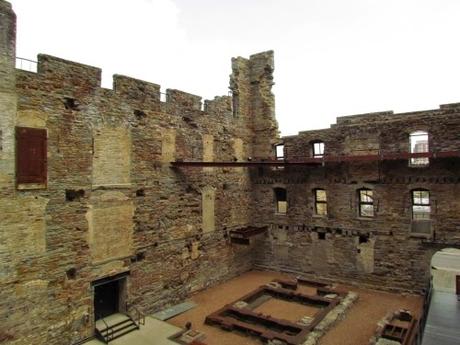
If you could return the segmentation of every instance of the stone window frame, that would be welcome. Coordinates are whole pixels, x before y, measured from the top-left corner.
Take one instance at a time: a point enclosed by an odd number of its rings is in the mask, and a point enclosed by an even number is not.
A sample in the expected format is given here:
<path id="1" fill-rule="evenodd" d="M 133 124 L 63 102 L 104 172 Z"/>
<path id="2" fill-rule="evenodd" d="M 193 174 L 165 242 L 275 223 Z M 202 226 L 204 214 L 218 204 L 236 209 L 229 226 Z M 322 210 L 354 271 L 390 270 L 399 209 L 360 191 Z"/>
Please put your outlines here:
<path id="1" fill-rule="evenodd" d="M 431 194 L 429 190 L 425 188 L 415 188 L 410 191 L 411 203 L 411 218 L 412 222 L 425 221 L 427 221 L 431 220 L 432 208 L 431 198 Z M 424 213 L 428 215 L 428 218 L 420 217 L 422 218 L 414 217 L 414 208 L 417 207 L 428 208 L 429 210 L 430 211 Z M 425 203 L 423 202 L 423 198 L 422 196 L 418 196 L 419 202 L 415 202 L 415 193 L 417 193 L 418 192 L 424 192 L 428 194 L 427 197 L 428 201 Z"/>
<path id="2" fill-rule="evenodd" d="M 327 217 L 328 215 L 328 207 L 327 194 L 327 190 L 323 188 L 319 188 L 319 187 L 313 189 L 314 209 L 314 215 L 318 217 Z M 318 210 L 318 204 L 321 204 L 326 206 L 324 214 L 319 213 Z M 325 196 L 325 200 L 319 200 L 318 197 L 318 191 L 323 191 Z"/>
<path id="3" fill-rule="evenodd" d="M 279 143 L 274 145 L 275 156 L 275 160 L 280 161 L 284 161 L 286 157 L 285 152 L 285 144 L 283 143 Z M 279 155 L 279 151 L 278 148 L 282 148 L 282 155 Z"/>
<path id="4" fill-rule="evenodd" d="M 325 155 L 325 150 L 326 146 L 324 141 L 319 139 L 315 140 L 310 141 L 311 152 L 311 156 L 314 158 L 323 158 Z M 317 152 L 316 147 L 316 145 L 319 145 L 318 150 L 319 148 L 319 152 Z"/>
<path id="5" fill-rule="evenodd" d="M 278 215 L 286 215 L 288 212 L 287 190 L 285 186 L 274 186 L 273 189 L 273 194 L 275 210 L 275 214 Z M 277 192 L 284 192 L 284 200 L 280 200 L 279 196 L 281 195 Z M 284 212 L 283 209 L 279 206 L 283 206 L 279 204 L 284 202 Z"/>
<path id="6" fill-rule="evenodd" d="M 357 191 L 358 207 L 358 217 L 364 219 L 373 219 L 375 216 L 375 197 L 374 190 L 370 188 L 364 187 L 363 188 L 359 188 Z M 373 207 L 369 209 L 372 210 L 372 215 L 367 215 L 363 214 L 363 206 L 371 206 Z M 362 192 L 371 192 L 370 195 L 368 193 L 362 194 Z M 371 201 L 367 200 L 367 198 L 371 198 Z"/>
<path id="7" fill-rule="evenodd" d="M 431 136 L 428 130 L 424 129 L 416 128 L 418 129 L 411 130 L 408 134 L 408 148 L 410 154 L 415 153 L 429 153 L 431 146 Z M 420 168 L 429 167 L 430 161 L 428 157 L 421 157 L 419 158 L 409 158 L 408 162 L 408 166 L 414 168 Z M 425 151 L 417 152 L 412 146 L 412 142 L 413 138 L 419 136 L 426 136 L 426 141 L 427 147 Z"/>

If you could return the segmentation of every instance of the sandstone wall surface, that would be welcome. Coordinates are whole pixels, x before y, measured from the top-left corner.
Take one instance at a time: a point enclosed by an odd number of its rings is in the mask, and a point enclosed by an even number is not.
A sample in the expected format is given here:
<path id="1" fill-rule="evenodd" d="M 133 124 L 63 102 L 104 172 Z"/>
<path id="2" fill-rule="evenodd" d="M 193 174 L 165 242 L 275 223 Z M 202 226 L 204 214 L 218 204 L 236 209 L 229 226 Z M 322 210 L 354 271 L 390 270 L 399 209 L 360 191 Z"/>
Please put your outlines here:
<path id="1" fill-rule="evenodd" d="M 249 270 L 252 266 L 252 247 L 232 246 L 227 235 L 230 230 L 243 228 L 251 224 L 251 185 L 248 171 L 244 169 L 173 169 L 169 163 L 177 160 L 202 161 L 244 159 L 253 151 L 255 134 L 253 129 L 254 113 L 260 114 L 258 97 L 263 93 L 266 102 L 272 104 L 270 86 L 259 92 L 256 85 L 245 89 L 238 80 L 233 83 L 247 103 L 243 109 L 235 108 L 232 96 L 221 96 L 202 102 L 201 97 L 174 89 L 168 89 L 165 102 L 160 101 L 160 85 L 118 75 L 114 76 L 114 90 L 100 87 L 101 69 L 46 55 L 38 55 L 37 74 L 15 69 L 15 17 L 8 2 L 0 1 L 2 18 L 0 34 L 1 52 L 0 71 L 5 77 L 0 82 L 0 251 L 0 339 L 12 344 L 71 344 L 92 335 L 94 331 L 94 281 L 128 272 L 125 299 L 147 314 L 184 299 L 192 293 Z M 47 184 L 15 186 L 15 158 L 14 131 L 16 126 L 47 129 Z M 272 78 L 272 73 L 252 74 L 273 62 L 273 52 L 267 52 L 244 60 L 245 69 L 236 71 L 241 78 L 264 83 Z"/>

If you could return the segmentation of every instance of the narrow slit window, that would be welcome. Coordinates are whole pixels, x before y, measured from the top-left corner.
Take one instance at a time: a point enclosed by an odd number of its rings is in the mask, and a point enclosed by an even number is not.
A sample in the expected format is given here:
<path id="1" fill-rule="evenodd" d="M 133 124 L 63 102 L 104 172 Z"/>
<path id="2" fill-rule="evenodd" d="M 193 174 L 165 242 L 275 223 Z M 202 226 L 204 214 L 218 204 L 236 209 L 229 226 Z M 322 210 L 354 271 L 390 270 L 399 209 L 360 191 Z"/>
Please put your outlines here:
<path id="1" fill-rule="evenodd" d="M 287 194 L 286 189 L 282 188 L 274 188 L 276 213 L 281 214 L 286 214 L 287 212 Z"/>
<path id="2" fill-rule="evenodd" d="M 326 190 L 322 189 L 316 189 L 314 190 L 315 204 L 315 214 L 321 216 L 326 216 L 327 214 L 327 195 Z"/>
<path id="3" fill-rule="evenodd" d="M 421 131 L 417 131 L 410 134 L 410 154 L 421 154 L 429 152 L 429 136 L 427 132 Z M 410 166 L 427 166 L 429 163 L 429 157 L 411 157 L 409 162 Z"/>
<path id="4" fill-rule="evenodd" d="M 425 190 L 412 190 L 412 218 L 414 221 L 421 220 L 429 220 L 430 218 L 431 211 L 430 196 L 429 191 Z"/>
<path id="5" fill-rule="evenodd" d="M 284 145 L 282 144 L 279 144 L 278 146 L 277 144 L 275 148 L 276 160 L 284 160 Z"/>
<path id="6" fill-rule="evenodd" d="M 317 142 L 313 142 L 312 145 L 313 158 L 321 158 L 324 156 L 324 152 L 325 146 L 324 142 L 320 141 L 315 141 Z"/>
<path id="7" fill-rule="evenodd" d="M 369 218 L 374 217 L 374 202 L 373 191 L 369 189 L 361 189 L 358 191 L 359 205 L 359 217 L 364 217 Z"/>
<path id="8" fill-rule="evenodd" d="M 239 97 L 237 93 L 232 93 L 232 99 L 231 106 L 233 115 L 235 118 L 239 117 Z"/>

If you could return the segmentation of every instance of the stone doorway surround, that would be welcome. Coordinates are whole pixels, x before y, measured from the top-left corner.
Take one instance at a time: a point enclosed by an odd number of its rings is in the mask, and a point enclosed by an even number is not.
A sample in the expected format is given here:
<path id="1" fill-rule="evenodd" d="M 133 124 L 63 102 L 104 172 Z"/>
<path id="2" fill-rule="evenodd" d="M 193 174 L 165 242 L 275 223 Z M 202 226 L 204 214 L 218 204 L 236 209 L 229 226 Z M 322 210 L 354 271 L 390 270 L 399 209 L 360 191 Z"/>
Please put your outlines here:
<path id="1" fill-rule="evenodd" d="M 127 278 L 129 275 L 129 271 L 103 278 L 93 281 L 91 284 L 93 300 L 93 312 L 94 322 L 101 318 L 120 312 L 126 312 L 127 292 Z"/>

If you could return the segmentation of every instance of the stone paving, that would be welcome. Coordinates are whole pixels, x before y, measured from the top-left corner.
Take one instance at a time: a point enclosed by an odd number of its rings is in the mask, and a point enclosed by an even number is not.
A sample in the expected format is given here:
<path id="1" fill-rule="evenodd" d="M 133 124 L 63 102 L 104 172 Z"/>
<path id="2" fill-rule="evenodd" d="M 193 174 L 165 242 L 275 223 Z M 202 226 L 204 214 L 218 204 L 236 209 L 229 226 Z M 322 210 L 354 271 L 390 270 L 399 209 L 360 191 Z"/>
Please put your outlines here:
<path id="1" fill-rule="evenodd" d="M 177 343 L 167 339 L 181 330 L 180 328 L 163 321 L 150 317 L 146 317 L 145 325 L 141 326 L 140 330 L 132 332 L 110 342 L 110 344 L 117 345 L 177 345 Z M 94 339 L 84 344 L 88 345 L 102 345 L 104 343 L 96 339 Z"/>
<path id="2" fill-rule="evenodd" d="M 437 291 L 433 291 L 433 294 L 424 335 L 422 345 L 460 345 L 460 301 L 457 301 L 457 297 L 455 294 Z"/>

